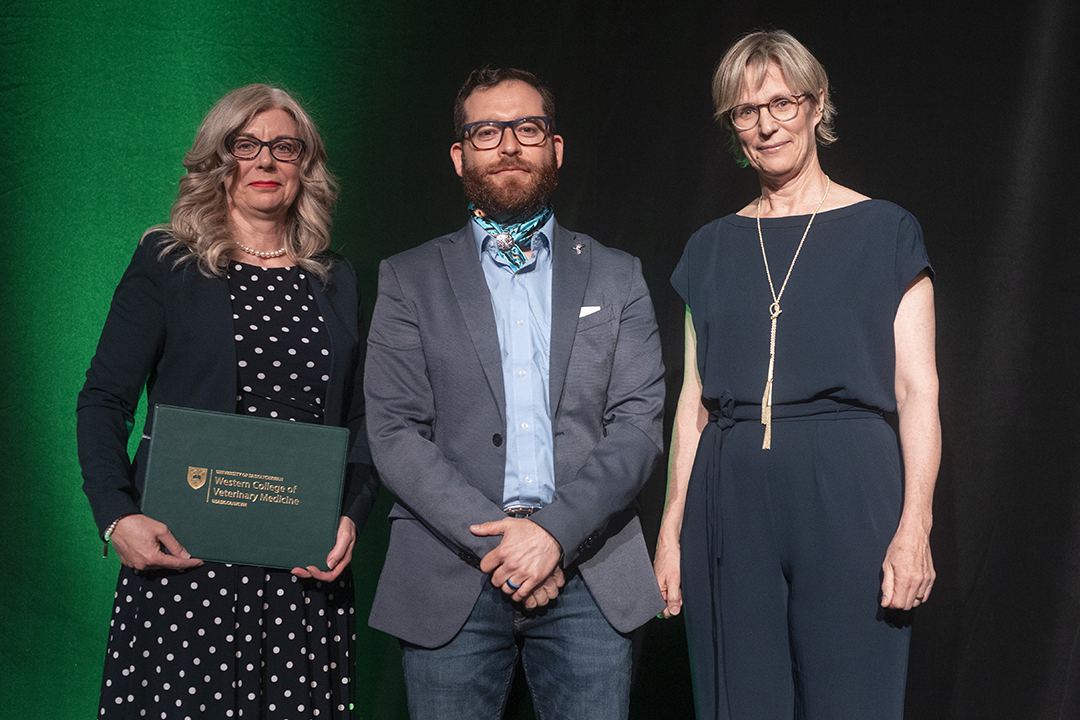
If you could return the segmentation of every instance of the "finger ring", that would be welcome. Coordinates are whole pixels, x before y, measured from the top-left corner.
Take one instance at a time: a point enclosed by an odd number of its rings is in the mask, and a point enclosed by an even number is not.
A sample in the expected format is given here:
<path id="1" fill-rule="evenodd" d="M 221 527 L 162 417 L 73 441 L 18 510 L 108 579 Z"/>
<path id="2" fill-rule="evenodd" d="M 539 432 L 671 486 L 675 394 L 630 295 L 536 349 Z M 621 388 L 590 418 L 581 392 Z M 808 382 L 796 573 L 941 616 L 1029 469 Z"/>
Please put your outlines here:
<path id="1" fill-rule="evenodd" d="M 516 585 L 513 583 L 508 579 L 507 578 L 506 585 L 507 585 L 515 590 L 520 588 L 522 586 L 520 585 Z"/>

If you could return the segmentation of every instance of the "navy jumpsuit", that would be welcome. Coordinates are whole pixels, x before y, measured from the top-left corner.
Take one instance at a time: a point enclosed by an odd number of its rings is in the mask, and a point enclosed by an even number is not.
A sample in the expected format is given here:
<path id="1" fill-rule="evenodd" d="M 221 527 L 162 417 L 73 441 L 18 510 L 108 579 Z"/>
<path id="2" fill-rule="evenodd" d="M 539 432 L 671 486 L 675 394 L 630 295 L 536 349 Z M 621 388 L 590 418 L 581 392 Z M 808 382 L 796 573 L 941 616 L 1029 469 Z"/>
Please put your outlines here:
<path id="1" fill-rule="evenodd" d="M 691 237 L 671 281 L 691 311 L 697 339 L 697 361 L 710 421 L 702 434 L 690 479 L 682 535 L 682 580 L 697 718 L 733 720 L 901 720 L 903 712 L 909 633 L 906 613 L 884 612 L 879 604 L 882 563 L 903 509 L 902 470 L 897 436 L 884 416 L 896 412 L 893 319 L 904 292 L 922 270 L 932 273 L 917 220 L 904 210 L 886 201 L 870 200 L 817 215 L 783 295 L 776 339 L 771 450 L 762 450 L 761 400 L 768 369 L 771 297 L 754 218 L 730 215 L 706 225 Z M 778 290 L 810 216 L 761 219 L 762 234 Z"/>

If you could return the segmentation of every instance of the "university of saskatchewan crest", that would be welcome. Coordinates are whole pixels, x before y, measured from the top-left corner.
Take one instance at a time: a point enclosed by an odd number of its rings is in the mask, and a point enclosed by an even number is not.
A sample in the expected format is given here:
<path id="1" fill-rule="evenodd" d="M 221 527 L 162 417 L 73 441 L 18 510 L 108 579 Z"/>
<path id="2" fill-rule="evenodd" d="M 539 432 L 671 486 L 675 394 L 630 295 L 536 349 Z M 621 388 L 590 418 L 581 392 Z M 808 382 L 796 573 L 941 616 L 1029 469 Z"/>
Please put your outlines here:
<path id="1" fill-rule="evenodd" d="M 206 481 L 207 472 L 207 468 L 191 467 L 189 465 L 187 479 L 188 483 L 193 489 L 197 490 L 203 487 Z"/>

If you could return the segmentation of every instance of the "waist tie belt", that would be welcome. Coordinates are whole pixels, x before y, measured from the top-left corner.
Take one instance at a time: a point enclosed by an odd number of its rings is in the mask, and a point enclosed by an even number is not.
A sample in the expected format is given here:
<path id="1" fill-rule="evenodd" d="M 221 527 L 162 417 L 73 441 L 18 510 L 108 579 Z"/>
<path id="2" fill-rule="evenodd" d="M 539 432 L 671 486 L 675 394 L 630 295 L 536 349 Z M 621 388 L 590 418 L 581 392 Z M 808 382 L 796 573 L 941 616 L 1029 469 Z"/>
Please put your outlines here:
<path id="1" fill-rule="evenodd" d="M 882 418 L 884 414 L 880 411 L 856 405 L 825 398 L 802 403 L 776 405 L 772 407 L 772 419 L 802 419 L 823 420 L 832 419 Z M 760 403 L 736 404 L 726 390 L 719 398 L 702 397 L 702 404 L 709 412 L 709 421 L 720 426 L 721 430 L 726 430 L 738 422 L 749 420 L 761 420 Z"/>
<path id="2" fill-rule="evenodd" d="M 709 422 L 703 430 L 690 477 L 700 476 L 705 485 L 704 492 L 707 511 L 707 540 L 710 551 L 719 563 L 722 558 L 722 536 L 720 522 L 720 457 L 724 436 L 738 422 L 761 421 L 761 407 L 759 403 L 747 404 L 737 404 L 728 392 L 724 391 L 719 398 L 702 397 L 702 404 L 709 412 Z M 803 403 L 772 405 L 772 421 L 875 419 L 884 417 L 882 412 L 860 406 L 844 403 L 829 399 L 818 399 Z"/>

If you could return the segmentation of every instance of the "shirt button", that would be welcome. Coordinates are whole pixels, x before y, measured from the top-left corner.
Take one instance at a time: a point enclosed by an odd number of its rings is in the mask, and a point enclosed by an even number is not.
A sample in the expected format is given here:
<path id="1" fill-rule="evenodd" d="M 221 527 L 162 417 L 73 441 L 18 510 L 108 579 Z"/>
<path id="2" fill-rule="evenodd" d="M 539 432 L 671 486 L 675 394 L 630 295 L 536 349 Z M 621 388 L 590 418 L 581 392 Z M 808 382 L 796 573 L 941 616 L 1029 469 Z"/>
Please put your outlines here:
<path id="1" fill-rule="evenodd" d="M 524 481 L 527 483 L 532 483 L 533 478 L 532 480 L 531 476 L 527 476 L 529 475 L 525 476 Z"/>
<path id="2" fill-rule="evenodd" d="M 526 375 L 526 371 L 524 370 L 519 370 L 518 374 L 519 374 L 520 377 L 524 377 Z"/>
<path id="3" fill-rule="evenodd" d="M 527 422 L 522 422 L 521 425 L 522 429 L 528 429 L 529 426 Z"/>
<path id="4" fill-rule="evenodd" d="M 519 319 L 515 322 L 518 326 L 522 326 L 524 323 L 525 322 L 521 319 Z"/>

